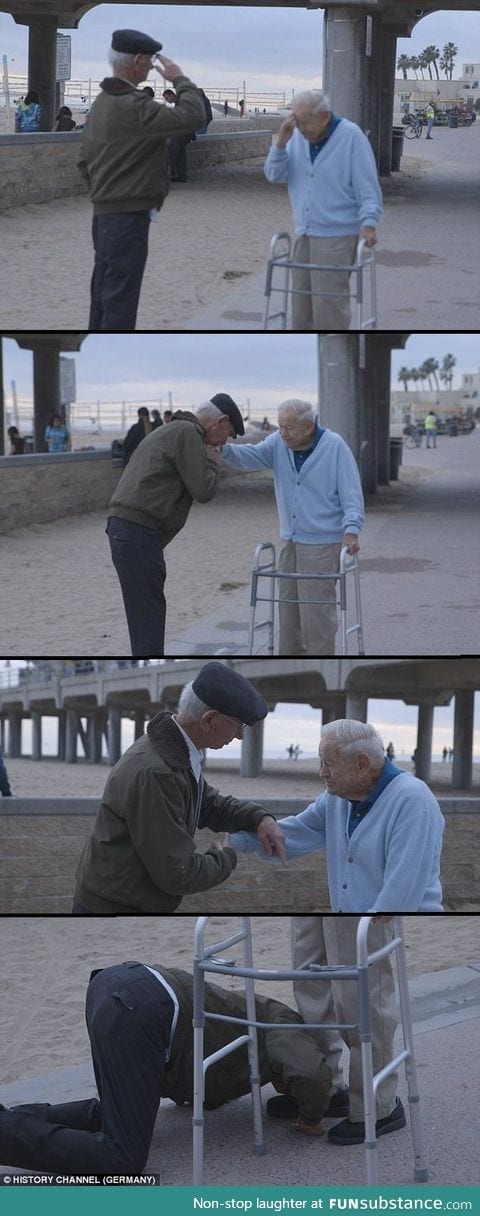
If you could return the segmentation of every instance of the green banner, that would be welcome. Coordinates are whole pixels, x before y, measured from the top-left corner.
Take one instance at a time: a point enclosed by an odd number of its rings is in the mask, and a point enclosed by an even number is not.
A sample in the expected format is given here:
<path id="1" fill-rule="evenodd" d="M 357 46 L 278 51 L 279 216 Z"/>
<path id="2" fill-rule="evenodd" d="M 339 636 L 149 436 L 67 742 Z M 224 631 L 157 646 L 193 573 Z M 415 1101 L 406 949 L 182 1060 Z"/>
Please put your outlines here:
<path id="1" fill-rule="evenodd" d="M 0 1203 L 2 1216 L 66 1216 L 84 1216 L 87 1204 L 89 1216 L 132 1216 L 133 1210 L 137 1216 L 193 1216 L 197 1213 L 237 1213 L 244 1214 L 297 1212 L 306 1213 L 371 1212 L 375 1213 L 404 1212 L 432 1213 L 471 1212 L 475 1216 L 480 1216 L 480 1187 L 436 1187 L 431 1185 L 406 1187 L 265 1187 L 164 1187 L 155 1174 L 134 1179 L 108 1176 L 85 1176 L 80 1187 L 70 1175 L 23 1175 L 13 1172 L 1 1179 Z M 68 1188 L 68 1198 L 61 1192 Z"/>

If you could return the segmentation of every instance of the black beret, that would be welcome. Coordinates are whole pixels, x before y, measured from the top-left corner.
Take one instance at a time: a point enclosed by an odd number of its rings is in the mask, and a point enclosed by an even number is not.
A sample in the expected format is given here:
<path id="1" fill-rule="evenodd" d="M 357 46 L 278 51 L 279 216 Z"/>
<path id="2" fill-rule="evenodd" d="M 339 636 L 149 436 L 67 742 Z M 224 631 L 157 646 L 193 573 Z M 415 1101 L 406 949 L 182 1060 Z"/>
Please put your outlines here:
<path id="1" fill-rule="evenodd" d="M 234 427 L 235 432 L 235 436 L 244 435 L 245 433 L 244 426 L 240 409 L 229 395 L 224 393 L 219 393 L 209 399 L 224 415 L 228 416 Z"/>
<path id="2" fill-rule="evenodd" d="M 137 54 L 148 55 L 152 55 L 162 49 L 162 44 L 147 35 L 135 30 L 125 29 L 113 31 L 112 40 L 112 49 L 122 53 L 135 55 Z"/>
<path id="3" fill-rule="evenodd" d="M 264 699 L 247 679 L 223 663 L 212 661 L 203 667 L 193 682 L 192 687 L 197 697 L 209 707 L 229 717 L 235 718 L 250 726 L 265 718 L 268 712 L 268 706 Z"/>

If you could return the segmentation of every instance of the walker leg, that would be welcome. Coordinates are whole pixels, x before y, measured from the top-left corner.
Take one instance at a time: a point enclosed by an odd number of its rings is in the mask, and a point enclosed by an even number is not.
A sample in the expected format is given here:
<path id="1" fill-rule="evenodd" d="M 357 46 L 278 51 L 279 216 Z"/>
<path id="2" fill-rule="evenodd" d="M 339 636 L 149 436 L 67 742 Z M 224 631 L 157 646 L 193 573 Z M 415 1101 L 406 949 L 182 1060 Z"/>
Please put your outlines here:
<path id="1" fill-rule="evenodd" d="M 204 992 L 205 982 L 203 970 L 198 966 L 195 959 L 194 968 L 194 1027 L 193 1031 L 194 1045 L 194 1076 L 193 1113 L 193 1186 L 200 1186 L 203 1182 L 204 1143 L 204 1072 L 203 1068 L 204 1050 Z"/>
<path id="2" fill-rule="evenodd" d="M 358 655 L 365 655 L 364 645 L 363 626 L 361 598 L 360 579 L 359 570 L 357 565 L 354 572 L 355 597 L 356 613 L 356 618 L 358 625 L 357 635 L 358 639 Z"/>
<path id="3" fill-rule="evenodd" d="M 401 938 L 401 943 L 397 948 L 397 969 L 401 1015 L 404 1045 L 409 1054 L 405 1062 L 405 1068 L 407 1083 L 413 1145 L 414 1151 L 414 1182 L 428 1182 L 428 1171 L 426 1164 L 423 1131 L 414 1047 L 404 941 L 400 921 L 400 930 L 398 934 Z"/>
<path id="4" fill-rule="evenodd" d="M 378 1153 L 376 1131 L 376 1105 L 373 1076 L 372 1034 L 368 966 L 360 966 L 359 971 L 358 988 L 359 1022 L 359 1035 L 361 1043 L 362 1076 L 363 1084 L 367 1186 L 378 1186 Z"/>
<path id="5" fill-rule="evenodd" d="M 250 1024 L 248 1028 L 249 1033 L 248 1054 L 249 1058 L 254 1132 L 254 1145 L 256 1156 L 264 1155 L 266 1150 L 264 1141 L 261 1100 L 261 1082 L 259 1064 L 257 1027 Z M 256 1020 L 256 1013 L 254 979 L 250 977 L 245 977 L 245 990 L 247 1018 L 252 1022 Z M 251 932 L 251 922 L 249 917 L 243 917 L 246 933 L 244 953 L 246 967 L 253 968 L 253 962 Z"/>

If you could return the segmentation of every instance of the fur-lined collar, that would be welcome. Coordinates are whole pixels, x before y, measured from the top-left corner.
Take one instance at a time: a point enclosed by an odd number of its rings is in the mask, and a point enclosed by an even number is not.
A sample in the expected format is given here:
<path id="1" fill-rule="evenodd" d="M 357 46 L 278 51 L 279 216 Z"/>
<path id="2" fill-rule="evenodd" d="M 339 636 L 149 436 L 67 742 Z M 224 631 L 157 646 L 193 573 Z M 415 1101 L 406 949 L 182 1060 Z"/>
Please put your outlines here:
<path id="1" fill-rule="evenodd" d="M 148 724 L 146 733 L 153 747 L 170 768 L 174 770 L 190 768 L 190 757 L 188 747 L 182 734 L 169 712 L 161 711 L 152 718 Z"/>

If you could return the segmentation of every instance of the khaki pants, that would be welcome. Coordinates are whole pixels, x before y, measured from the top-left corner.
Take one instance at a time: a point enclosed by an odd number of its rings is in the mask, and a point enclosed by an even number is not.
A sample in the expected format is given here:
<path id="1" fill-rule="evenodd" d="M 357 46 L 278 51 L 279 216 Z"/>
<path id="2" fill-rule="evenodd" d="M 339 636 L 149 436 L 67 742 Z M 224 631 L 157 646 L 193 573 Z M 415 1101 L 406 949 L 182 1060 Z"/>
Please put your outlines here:
<path id="1" fill-rule="evenodd" d="M 292 330 L 337 330 L 344 331 L 349 329 L 351 318 L 350 300 L 347 295 L 349 288 L 349 274 L 344 271 L 324 271 L 292 270 L 292 291 L 345 293 L 345 298 L 338 299 L 311 294 L 292 296 Z M 297 237 L 294 243 L 292 256 L 294 260 L 319 264 L 348 265 L 354 262 L 358 236 L 345 236 L 337 238 L 319 237 L 302 235 Z"/>
<path id="2" fill-rule="evenodd" d="M 326 655 L 333 656 L 335 652 L 335 637 L 337 629 L 336 594 L 335 580 L 298 580 L 292 579 L 279 580 L 279 618 L 280 624 L 279 655 Z M 309 574 L 338 570 L 341 544 L 311 545 L 288 541 L 282 546 L 279 557 L 278 568 L 281 572 Z M 330 601 L 324 604 L 299 604 L 292 602 L 299 599 Z"/>
<path id="3" fill-rule="evenodd" d="M 318 916 L 292 917 L 292 961 L 295 969 L 302 969 L 312 963 L 323 965 L 348 965 L 356 961 L 356 933 L 360 917 L 351 916 Z M 357 987 L 354 981 L 329 982 L 318 981 L 299 981 L 294 985 L 295 999 L 304 1022 L 325 1022 L 354 1023 L 358 1020 L 357 1005 Z M 391 960 L 390 956 L 369 969 L 372 1030 L 373 1072 L 377 1073 L 394 1058 L 393 1042 L 396 1026 L 395 988 Z M 349 1084 L 350 1094 L 350 1118 L 352 1122 L 364 1121 L 360 1040 L 356 1031 L 313 1031 L 333 1075 L 332 1092 L 339 1088 L 343 1081 L 340 1059 L 343 1040 L 350 1050 Z M 398 1074 L 394 1071 L 377 1090 L 377 1119 L 386 1117 L 394 1110 Z M 393 939 L 393 924 L 371 924 L 368 939 L 368 952 L 372 953 Z"/>

